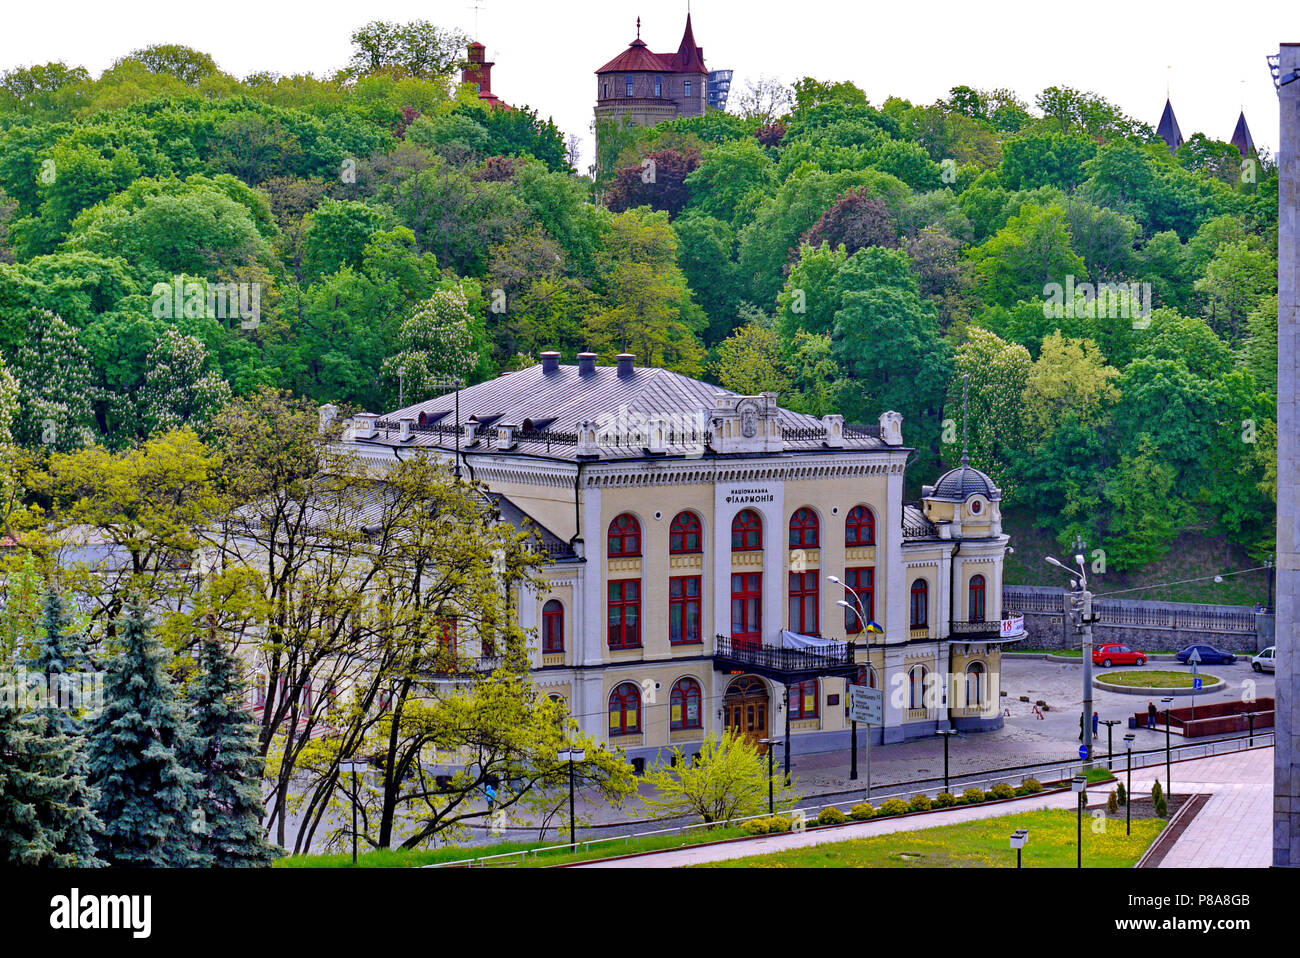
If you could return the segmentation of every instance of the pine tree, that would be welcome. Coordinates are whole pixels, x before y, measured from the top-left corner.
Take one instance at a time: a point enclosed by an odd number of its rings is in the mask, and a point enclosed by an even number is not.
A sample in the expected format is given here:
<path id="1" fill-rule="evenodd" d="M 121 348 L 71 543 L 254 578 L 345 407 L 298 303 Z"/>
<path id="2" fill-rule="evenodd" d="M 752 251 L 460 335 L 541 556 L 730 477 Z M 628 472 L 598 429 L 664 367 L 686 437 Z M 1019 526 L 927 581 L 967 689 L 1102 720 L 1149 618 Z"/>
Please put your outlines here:
<path id="1" fill-rule="evenodd" d="M 142 603 L 134 598 L 118 623 L 121 650 L 106 673 L 104 707 L 88 724 L 90 782 L 100 793 L 95 809 L 102 823 L 101 855 L 114 866 L 143 867 L 180 867 L 193 865 L 192 794 L 200 776 L 184 767 L 179 756 L 187 746 L 188 731 L 181 705 L 163 668 L 165 652 L 154 637 Z"/>
<path id="2" fill-rule="evenodd" d="M 41 820 L 38 810 L 43 797 L 54 785 L 39 767 L 37 754 L 39 743 L 36 734 L 17 709 L 6 703 L 0 710 L 0 863 L 11 866 L 36 866 L 48 863 L 56 851 L 54 838 Z"/>
<path id="3" fill-rule="evenodd" d="M 192 732 L 186 757 L 187 765 L 201 777 L 197 788 L 202 815 L 198 820 L 202 826 L 195 839 L 203 864 L 218 867 L 253 867 L 269 865 L 279 852 L 267 841 L 261 818 L 263 808 L 261 799 L 262 763 L 257 744 L 257 732 L 241 709 L 244 692 L 235 660 L 216 640 L 205 641 L 202 652 L 203 671 L 191 688 Z"/>
<path id="4" fill-rule="evenodd" d="M 49 837 L 47 857 L 35 863 L 67 867 L 98 867 L 104 864 L 96 855 L 95 836 L 102 827 L 93 810 L 99 794 L 87 784 L 84 744 L 75 710 L 82 704 L 73 698 L 73 688 L 66 677 L 83 657 L 76 650 L 64 604 L 56 591 L 48 591 L 42 621 L 44 634 L 35 656 L 26 666 L 43 683 L 46 699 L 23 718 L 33 737 L 32 766 L 41 777 L 44 789 L 35 814 Z"/>

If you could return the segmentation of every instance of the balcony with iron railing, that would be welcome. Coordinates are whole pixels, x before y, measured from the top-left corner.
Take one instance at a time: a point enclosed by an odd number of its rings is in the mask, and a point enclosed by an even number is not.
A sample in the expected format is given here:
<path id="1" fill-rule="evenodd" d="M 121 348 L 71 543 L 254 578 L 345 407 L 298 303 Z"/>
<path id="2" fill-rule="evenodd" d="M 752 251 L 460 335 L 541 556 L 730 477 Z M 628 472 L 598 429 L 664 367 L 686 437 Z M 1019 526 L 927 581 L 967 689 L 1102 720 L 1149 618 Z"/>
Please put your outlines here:
<path id="1" fill-rule="evenodd" d="M 822 646 L 795 649 L 738 641 L 728 635 L 715 635 L 714 666 L 717 671 L 754 673 L 787 684 L 811 678 L 830 676 L 856 676 L 858 668 L 853 645 L 846 643 L 832 643 Z"/>

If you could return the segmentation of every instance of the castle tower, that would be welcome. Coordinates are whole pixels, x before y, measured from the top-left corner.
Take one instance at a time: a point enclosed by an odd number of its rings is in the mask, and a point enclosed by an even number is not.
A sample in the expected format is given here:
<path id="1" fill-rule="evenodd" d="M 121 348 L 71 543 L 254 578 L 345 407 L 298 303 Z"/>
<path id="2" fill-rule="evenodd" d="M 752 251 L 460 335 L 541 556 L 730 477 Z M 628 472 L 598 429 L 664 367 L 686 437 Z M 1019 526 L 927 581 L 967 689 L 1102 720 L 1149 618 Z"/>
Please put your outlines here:
<path id="1" fill-rule="evenodd" d="M 491 91 L 491 71 L 495 63 L 486 61 L 486 46 L 476 41 L 469 44 L 467 65 L 462 71 L 462 83 L 471 84 L 476 87 L 480 99 L 490 106 L 500 106 L 509 109 L 508 105 Z"/>
<path id="2" fill-rule="evenodd" d="M 690 13 L 676 53 L 653 53 L 641 38 L 641 21 L 638 17 L 636 39 L 620 54 L 596 70 L 597 92 L 595 115 L 597 122 L 609 120 L 641 126 L 650 126 L 682 117 L 702 116 L 708 108 L 709 76 L 701 48 L 695 41 Z"/>

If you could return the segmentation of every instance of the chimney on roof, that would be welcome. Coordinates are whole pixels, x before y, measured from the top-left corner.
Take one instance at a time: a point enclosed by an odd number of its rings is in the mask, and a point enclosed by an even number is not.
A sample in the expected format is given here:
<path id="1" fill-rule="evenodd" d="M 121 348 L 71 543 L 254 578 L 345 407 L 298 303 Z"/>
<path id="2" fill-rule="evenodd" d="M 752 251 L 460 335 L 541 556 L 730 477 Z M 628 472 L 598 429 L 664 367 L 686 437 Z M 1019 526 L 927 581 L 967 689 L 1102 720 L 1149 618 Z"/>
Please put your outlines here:
<path id="1" fill-rule="evenodd" d="M 593 375 L 595 371 L 596 354 L 591 352 L 584 352 L 578 354 L 579 375 L 584 377 Z"/>
<path id="2" fill-rule="evenodd" d="M 560 355 L 559 351 L 545 351 L 541 353 L 542 367 L 543 374 L 548 375 L 558 372 Z"/>
<path id="3" fill-rule="evenodd" d="M 626 353 L 622 353 L 617 356 L 618 374 L 620 378 L 633 376 L 634 372 L 634 354 Z"/>
<path id="4" fill-rule="evenodd" d="M 402 416 L 399 421 L 399 441 L 406 442 L 412 440 L 415 423 L 415 417 L 409 416 Z"/>
<path id="5" fill-rule="evenodd" d="M 360 413 L 353 417 L 353 437 L 359 439 L 370 439 L 374 437 L 375 429 L 375 423 L 379 417 L 371 413 Z"/>

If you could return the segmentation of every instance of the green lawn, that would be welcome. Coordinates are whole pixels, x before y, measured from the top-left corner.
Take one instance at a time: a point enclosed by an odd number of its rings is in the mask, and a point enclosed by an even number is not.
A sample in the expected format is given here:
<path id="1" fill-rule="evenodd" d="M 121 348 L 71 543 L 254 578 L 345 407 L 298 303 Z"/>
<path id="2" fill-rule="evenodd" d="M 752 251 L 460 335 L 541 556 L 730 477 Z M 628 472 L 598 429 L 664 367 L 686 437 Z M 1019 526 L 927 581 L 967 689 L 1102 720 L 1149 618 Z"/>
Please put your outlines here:
<path id="1" fill-rule="evenodd" d="M 1098 673 L 1097 680 L 1105 684 L 1133 687 L 1172 688 L 1193 688 L 1193 678 L 1192 673 L 1144 669 Z M 1219 687 L 1224 682 L 1220 677 L 1202 673 L 1203 688 L 1207 690 Z"/>
<path id="2" fill-rule="evenodd" d="M 695 866 L 735 868 L 966 867 L 1015 867 L 1016 857 L 1009 845 L 1010 834 L 1021 827 L 1029 830 L 1029 838 L 1024 853 L 1024 867 L 1076 867 L 1076 812 L 1067 810 L 1040 810 L 1008 816 L 861 839 Z M 1092 817 L 1084 815 L 1083 866 L 1095 868 L 1131 868 L 1162 831 L 1166 823 L 1164 819 L 1134 819 L 1131 836 L 1126 836 L 1124 819 L 1101 820 L 1105 831 L 1096 834 Z"/>
<path id="3" fill-rule="evenodd" d="M 552 852 L 503 860 L 494 864 L 504 867 L 542 867 L 638 852 L 668 849 L 745 835 L 739 828 L 720 828 L 712 830 L 697 829 L 687 834 L 660 835 L 604 842 L 592 845 L 589 851 L 574 853 Z M 559 838 L 545 842 L 510 842 L 475 848 L 453 847 L 407 850 L 380 850 L 362 853 L 358 859 L 358 868 L 408 868 L 555 846 L 563 842 Z M 280 859 L 273 867 L 286 868 L 351 868 L 352 860 L 349 852 L 344 854 L 301 855 Z"/>

